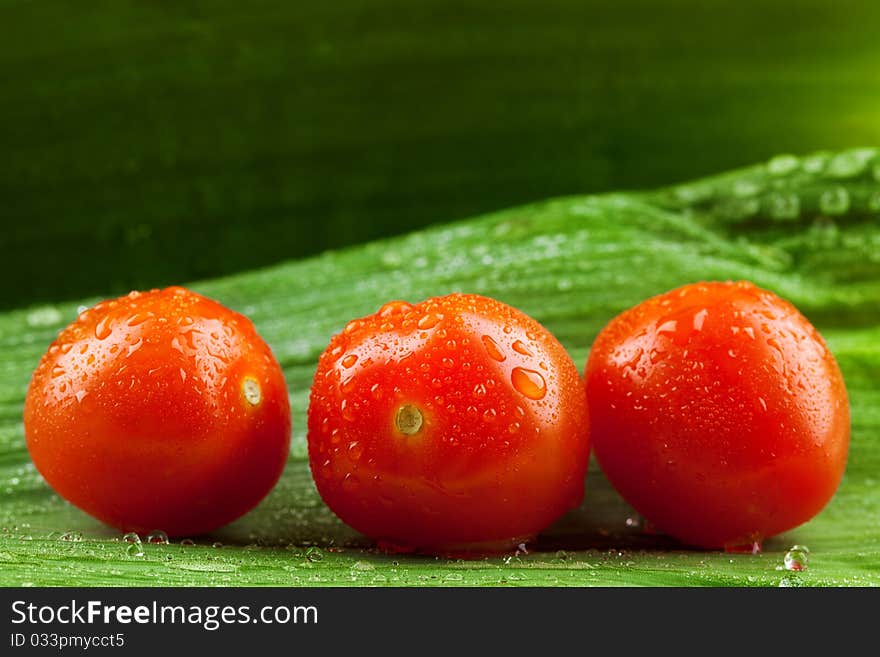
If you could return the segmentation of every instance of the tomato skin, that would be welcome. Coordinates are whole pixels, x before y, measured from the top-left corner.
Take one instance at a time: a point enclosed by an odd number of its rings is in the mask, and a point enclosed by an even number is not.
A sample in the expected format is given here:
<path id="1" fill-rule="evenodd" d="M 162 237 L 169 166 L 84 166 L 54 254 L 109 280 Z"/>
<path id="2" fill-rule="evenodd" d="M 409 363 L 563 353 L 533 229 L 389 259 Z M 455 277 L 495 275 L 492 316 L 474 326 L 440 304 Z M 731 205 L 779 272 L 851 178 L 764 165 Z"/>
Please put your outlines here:
<path id="1" fill-rule="evenodd" d="M 589 451 L 583 381 L 566 351 L 544 327 L 522 313 L 498 301 L 474 295 L 456 294 L 427 300 L 415 306 L 400 301 L 387 304 L 374 315 L 350 322 L 330 343 L 320 359 L 311 393 L 308 417 L 309 460 L 319 492 L 330 508 L 348 524 L 390 548 L 438 553 L 503 550 L 529 539 L 581 501 Z M 419 427 L 407 434 L 397 418 L 415 408 Z"/>
<path id="2" fill-rule="evenodd" d="M 27 447 L 39 472 L 57 493 L 92 516 L 124 531 L 162 530 L 171 535 L 197 535 L 217 528 L 246 513 L 261 500 L 276 483 L 287 460 L 290 437 L 290 409 L 284 377 L 275 359 L 248 319 L 211 300 L 180 287 L 132 294 L 95 305 L 62 331 L 41 360 L 32 378 L 23 410 Z"/>
<path id="3" fill-rule="evenodd" d="M 823 508 L 835 492 L 845 469 L 850 433 L 849 402 L 840 369 L 819 333 L 791 304 L 749 283 L 694 283 L 648 300 L 614 318 L 596 338 L 585 368 L 594 452 L 604 473 L 622 496 L 656 528 L 686 543 L 707 548 L 733 547 L 770 537 L 806 522 Z"/>

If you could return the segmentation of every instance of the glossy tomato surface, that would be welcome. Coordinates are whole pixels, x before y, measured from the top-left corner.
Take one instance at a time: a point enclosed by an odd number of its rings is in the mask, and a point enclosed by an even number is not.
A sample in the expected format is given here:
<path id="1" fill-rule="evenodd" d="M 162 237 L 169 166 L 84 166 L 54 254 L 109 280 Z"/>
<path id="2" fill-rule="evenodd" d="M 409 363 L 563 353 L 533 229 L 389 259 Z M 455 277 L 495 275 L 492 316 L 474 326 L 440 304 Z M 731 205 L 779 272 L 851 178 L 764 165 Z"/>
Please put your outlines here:
<path id="1" fill-rule="evenodd" d="M 711 548 L 748 544 L 793 528 L 815 516 L 829 501 L 841 480 L 847 456 L 850 429 L 849 404 L 840 370 L 819 333 L 790 303 L 749 283 L 696 283 L 650 299 L 618 316 L 596 338 L 585 370 L 595 456 L 611 483 L 651 524 L 686 543 Z"/>
<path id="2" fill-rule="evenodd" d="M 106 523 L 126 531 L 162 530 L 171 535 L 197 535 L 226 524 L 254 507 L 278 480 L 289 453 L 290 413 L 285 382 L 279 365 L 248 319 L 211 300 L 178 287 L 130 295 L 94 306 L 61 332 L 37 366 L 27 394 L 24 412 L 26 443 L 38 471 L 62 497 Z"/>
<path id="3" fill-rule="evenodd" d="M 351 526 L 390 547 L 431 552 L 502 550 L 532 537 L 581 501 L 589 449 L 583 381 L 566 351 L 547 330 L 526 315 L 497 301 L 479 296 L 458 294 L 431 299 L 414 306 L 400 301 L 387 304 L 374 315 L 350 322 L 322 354 L 312 390 L 308 418 L 309 456 L 318 490 L 329 507 Z"/>

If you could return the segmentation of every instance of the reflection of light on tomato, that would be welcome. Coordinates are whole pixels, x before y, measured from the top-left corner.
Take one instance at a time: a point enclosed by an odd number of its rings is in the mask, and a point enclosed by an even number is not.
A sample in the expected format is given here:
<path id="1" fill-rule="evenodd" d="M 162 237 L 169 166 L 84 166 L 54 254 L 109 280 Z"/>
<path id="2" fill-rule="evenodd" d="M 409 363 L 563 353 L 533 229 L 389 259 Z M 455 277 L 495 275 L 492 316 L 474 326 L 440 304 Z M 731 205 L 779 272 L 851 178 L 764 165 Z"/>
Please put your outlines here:
<path id="1" fill-rule="evenodd" d="M 657 528 L 691 544 L 708 547 L 747 545 L 802 524 L 819 512 L 830 499 L 841 480 L 847 456 L 850 428 L 847 394 L 837 364 L 817 331 L 791 304 L 748 283 L 705 283 L 686 286 L 643 302 L 612 320 L 595 340 L 586 369 L 592 440 L 599 464 L 617 490 Z"/>
<path id="2" fill-rule="evenodd" d="M 290 412 L 284 377 L 268 346 L 261 340 L 249 320 L 217 303 L 181 288 L 130 294 L 86 310 L 62 332 L 43 357 L 32 378 L 24 409 L 25 433 L 32 460 L 45 479 L 62 497 L 107 523 L 127 531 L 161 530 L 173 536 L 208 532 L 240 516 L 255 506 L 276 482 L 287 459 L 290 434 Z"/>
<path id="3" fill-rule="evenodd" d="M 353 527 L 391 547 L 432 552 L 492 551 L 514 547 L 531 537 L 581 501 L 588 454 L 586 404 L 582 380 L 567 353 L 549 332 L 526 315 L 493 299 L 461 294 L 431 299 L 417 305 L 391 301 L 374 315 L 350 322 L 331 342 L 321 357 L 312 388 L 308 430 L 310 462 L 319 492 L 332 510 Z"/>

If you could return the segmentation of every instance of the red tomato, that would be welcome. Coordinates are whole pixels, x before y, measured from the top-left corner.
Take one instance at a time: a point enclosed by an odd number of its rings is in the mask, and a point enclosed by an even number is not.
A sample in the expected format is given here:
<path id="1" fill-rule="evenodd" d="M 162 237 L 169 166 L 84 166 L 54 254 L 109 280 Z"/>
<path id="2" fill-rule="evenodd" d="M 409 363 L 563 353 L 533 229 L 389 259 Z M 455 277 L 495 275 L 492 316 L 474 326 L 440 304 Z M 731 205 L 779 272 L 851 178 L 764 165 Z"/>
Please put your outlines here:
<path id="1" fill-rule="evenodd" d="M 205 533 L 239 517 L 258 503 L 276 483 L 287 459 L 290 435 L 289 404 L 283 375 L 270 350 L 246 318 L 213 301 L 178 287 L 130 295 L 96 305 L 63 330 L 39 363 L 31 382 L 23 411 L 27 446 L 38 471 L 62 497 L 99 519 L 124 531 L 162 530 L 173 536 Z"/>
<path id="2" fill-rule="evenodd" d="M 312 390 L 308 418 L 310 462 L 318 490 L 329 507 L 354 528 L 395 549 L 435 552 L 496 551 L 526 541 L 581 501 L 589 449 L 583 383 L 567 352 L 546 329 L 524 314 L 497 301 L 473 295 L 457 294 L 428 300 L 415 306 L 399 301 L 389 303 L 372 316 L 350 322 L 322 354 Z"/>
<path id="3" fill-rule="evenodd" d="M 660 530 L 690 544 L 712 548 L 744 545 L 782 532 L 813 518 L 829 501 L 842 478 L 848 450 L 850 423 L 847 395 L 839 368 L 818 332 L 790 303 L 745 282 L 692 284 L 645 301 L 614 319 L 596 338 L 585 370 L 595 456 L 608 478 L 627 501 Z"/>

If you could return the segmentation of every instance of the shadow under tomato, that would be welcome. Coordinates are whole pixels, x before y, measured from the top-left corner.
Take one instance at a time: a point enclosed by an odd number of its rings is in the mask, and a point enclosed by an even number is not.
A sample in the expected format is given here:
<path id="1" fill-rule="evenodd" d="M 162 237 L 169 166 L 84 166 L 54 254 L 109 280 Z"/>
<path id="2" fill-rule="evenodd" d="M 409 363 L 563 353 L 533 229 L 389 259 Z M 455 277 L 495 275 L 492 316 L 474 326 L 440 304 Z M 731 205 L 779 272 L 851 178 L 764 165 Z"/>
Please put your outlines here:
<path id="1" fill-rule="evenodd" d="M 366 549 L 376 547 L 374 542 L 345 525 L 324 504 L 313 485 L 307 462 L 291 460 L 277 486 L 261 505 L 241 519 L 198 541 L 218 541 L 226 545 L 256 545 L 266 547 L 315 546 L 326 548 L 353 548 Z M 565 515 L 527 546 L 530 553 L 541 552 L 607 550 L 639 551 L 643 550 L 682 551 L 706 551 L 699 548 L 684 545 L 670 537 L 652 530 L 644 521 L 617 493 L 593 461 L 588 475 L 584 502 L 581 506 Z M 785 541 L 770 539 L 763 548 L 770 550 L 782 547 Z"/>

